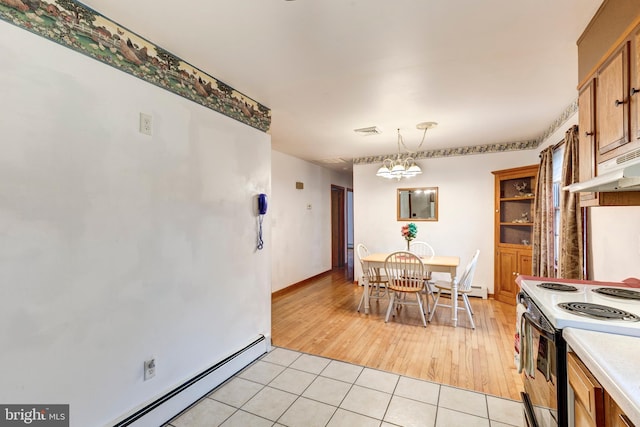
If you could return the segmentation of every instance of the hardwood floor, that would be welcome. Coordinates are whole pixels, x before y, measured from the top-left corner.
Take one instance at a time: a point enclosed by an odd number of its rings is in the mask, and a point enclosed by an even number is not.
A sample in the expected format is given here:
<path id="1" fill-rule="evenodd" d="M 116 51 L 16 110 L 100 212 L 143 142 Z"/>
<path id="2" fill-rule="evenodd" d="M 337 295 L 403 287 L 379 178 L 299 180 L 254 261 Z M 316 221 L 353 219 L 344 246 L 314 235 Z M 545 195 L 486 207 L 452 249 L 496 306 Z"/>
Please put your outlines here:
<path id="1" fill-rule="evenodd" d="M 396 317 L 385 323 L 384 318 L 388 304 L 384 299 L 378 303 L 373 299 L 371 313 L 367 315 L 356 311 L 363 289 L 353 283 L 346 270 L 336 269 L 289 291 L 275 293 L 272 298 L 272 345 L 414 377 L 520 401 L 522 382 L 513 361 L 513 339 L 515 324 L 515 307 L 493 300 L 471 299 L 476 329 L 472 330 L 465 312 L 460 310 L 457 329 L 451 326 L 451 313 L 449 309 L 439 307 L 430 324 L 424 329 L 417 307 L 404 307 Z"/>

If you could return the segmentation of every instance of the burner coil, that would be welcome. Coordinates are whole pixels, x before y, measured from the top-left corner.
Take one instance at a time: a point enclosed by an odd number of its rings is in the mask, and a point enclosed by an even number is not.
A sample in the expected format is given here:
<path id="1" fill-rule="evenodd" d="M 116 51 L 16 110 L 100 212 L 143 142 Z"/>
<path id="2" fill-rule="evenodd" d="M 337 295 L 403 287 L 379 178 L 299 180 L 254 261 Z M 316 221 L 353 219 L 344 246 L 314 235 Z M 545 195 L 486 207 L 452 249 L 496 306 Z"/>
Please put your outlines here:
<path id="1" fill-rule="evenodd" d="M 602 287 L 600 288 L 593 289 L 593 292 L 603 295 L 616 298 L 634 300 L 640 300 L 640 292 L 631 289 L 611 288 Z"/>
<path id="2" fill-rule="evenodd" d="M 570 302 L 566 303 L 559 303 L 558 307 L 574 314 L 597 319 L 607 320 L 640 321 L 640 317 L 632 313 L 612 307 L 603 305 L 583 302 Z"/>
<path id="3" fill-rule="evenodd" d="M 549 282 L 539 283 L 538 287 L 549 290 L 559 291 L 566 292 L 574 292 L 578 290 L 575 286 L 558 283 Z"/>

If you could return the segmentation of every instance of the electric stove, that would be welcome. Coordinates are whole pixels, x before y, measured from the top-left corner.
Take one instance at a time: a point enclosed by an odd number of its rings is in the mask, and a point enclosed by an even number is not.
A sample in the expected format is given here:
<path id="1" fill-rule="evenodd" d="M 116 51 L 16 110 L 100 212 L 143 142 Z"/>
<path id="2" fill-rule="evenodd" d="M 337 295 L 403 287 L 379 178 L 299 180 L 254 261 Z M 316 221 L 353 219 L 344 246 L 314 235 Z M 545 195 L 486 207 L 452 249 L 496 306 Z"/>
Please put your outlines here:
<path id="1" fill-rule="evenodd" d="M 530 353 L 534 361 L 535 370 L 530 371 L 522 370 L 524 389 L 522 393 L 526 424 L 532 427 L 569 427 L 569 414 L 566 353 L 567 349 L 562 330 L 567 327 L 640 337 L 640 289 L 630 287 L 622 283 L 609 283 L 581 281 L 523 276 L 519 276 L 516 280 L 521 290 L 518 296 L 518 303 L 523 305 L 522 325 L 529 324 L 534 348 Z"/>
<path id="2" fill-rule="evenodd" d="M 554 328 L 561 329 L 568 327 L 640 337 L 640 289 L 627 286 L 622 283 L 614 283 L 565 281 L 561 279 L 538 278 L 527 276 L 520 276 L 517 281 L 523 291 L 530 297 Z M 547 284 L 556 283 L 560 285 L 557 290 Z"/>

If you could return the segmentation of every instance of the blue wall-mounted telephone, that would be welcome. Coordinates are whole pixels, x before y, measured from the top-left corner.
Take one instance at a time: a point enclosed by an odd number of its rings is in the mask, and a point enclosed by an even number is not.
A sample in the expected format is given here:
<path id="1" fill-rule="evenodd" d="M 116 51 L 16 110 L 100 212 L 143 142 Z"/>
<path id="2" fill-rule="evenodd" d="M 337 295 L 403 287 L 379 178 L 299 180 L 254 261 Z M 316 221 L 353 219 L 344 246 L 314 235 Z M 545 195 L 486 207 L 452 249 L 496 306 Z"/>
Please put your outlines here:
<path id="1" fill-rule="evenodd" d="M 266 194 L 259 194 L 258 197 L 258 210 L 260 215 L 265 215 L 267 212 L 267 198 Z"/>
<path id="2" fill-rule="evenodd" d="M 262 225 L 263 217 L 267 212 L 267 198 L 266 194 L 258 194 L 258 214 L 259 212 L 258 221 L 259 227 L 257 249 L 262 251 L 264 244 L 262 234 Z"/>

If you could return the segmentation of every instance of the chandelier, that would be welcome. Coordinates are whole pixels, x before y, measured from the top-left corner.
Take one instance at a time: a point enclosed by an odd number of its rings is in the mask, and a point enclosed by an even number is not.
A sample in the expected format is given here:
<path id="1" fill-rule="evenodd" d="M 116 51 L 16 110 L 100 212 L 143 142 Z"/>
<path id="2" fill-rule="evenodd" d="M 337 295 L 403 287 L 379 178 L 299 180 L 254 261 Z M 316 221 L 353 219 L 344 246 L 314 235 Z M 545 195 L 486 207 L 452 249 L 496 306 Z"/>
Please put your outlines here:
<path id="1" fill-rule="evenodd" d="M 383 160 L 383 164 L 377 171 L 376 176 L 391 179 L 399 180 L 403 178 L 410 178 L 422 173 L 421 169 L 415 162 L 415 160 L 412 156 L 415 152 L 410 151 L 405 144 L 398 128 L 397 155 L 395 158 L 387 158 Z M 422 139 L 417 148 L 416 151 L 420 149 L 425 139 L 427 130 L 436 126 L 437 122 L 422 122 L 415 126 L 418 129 L 424 130 Z M 401 153 L 401 146 L 406 151 L 406 155 Z"/>

